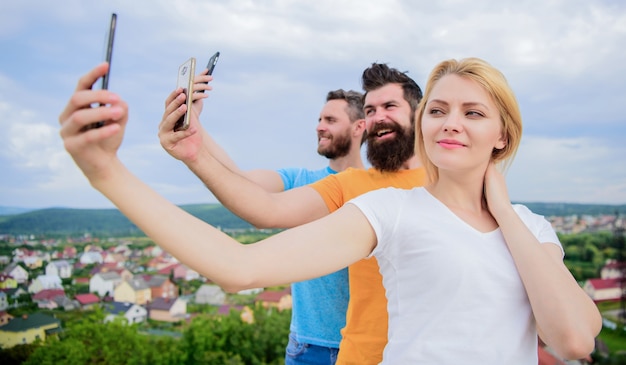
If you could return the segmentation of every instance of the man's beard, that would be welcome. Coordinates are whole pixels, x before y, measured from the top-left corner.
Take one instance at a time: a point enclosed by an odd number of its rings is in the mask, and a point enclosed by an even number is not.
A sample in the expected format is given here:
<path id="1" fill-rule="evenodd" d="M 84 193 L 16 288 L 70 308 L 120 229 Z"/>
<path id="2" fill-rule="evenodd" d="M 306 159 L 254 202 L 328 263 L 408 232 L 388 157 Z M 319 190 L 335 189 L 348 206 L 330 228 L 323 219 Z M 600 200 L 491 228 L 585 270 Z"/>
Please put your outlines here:
<path id="1" fill-rule="evenodd" d="M 403 163 L 404 163 L 415 154 L 415 127 L 413 124 L 407 129 L 403 128 L 395 123 L 382 123 L 375 124 L 371 131 L 368 131 L 367 140 L 367 159 L 375 169 L 385 172 L 394 172 L 399 170 Z M 396 135 L 393 139 L 386 140 L 382 142 L 378 141 L 376 134 L 380 129 L 388 129 L 394 131 Z"/>
<path id="2" fill-rule="evenodd" d="M 348 133 L 336 136 L 329 135 L 325 135 L 325 137 L 330 138 L 330 143 L 328 147 L 324 148 L 318 146 L 318 154 L 323 156 L 329 159 L 334 159 L 338 158 L 343 157 L 349 154 L 351 147 L 352 141 L 349 134 Z M 318 139 L 320 137 L 318 134 Z"/>

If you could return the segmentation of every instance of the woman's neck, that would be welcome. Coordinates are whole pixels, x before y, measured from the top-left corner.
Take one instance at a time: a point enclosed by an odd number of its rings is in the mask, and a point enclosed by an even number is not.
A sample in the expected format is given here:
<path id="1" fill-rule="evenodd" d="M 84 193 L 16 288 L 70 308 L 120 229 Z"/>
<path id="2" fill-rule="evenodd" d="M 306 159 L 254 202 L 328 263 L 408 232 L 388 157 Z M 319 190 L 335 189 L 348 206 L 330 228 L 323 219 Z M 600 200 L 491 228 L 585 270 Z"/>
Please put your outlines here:
<path id="1" fill-rule="evenodd" d="M 438 181 L 425 187 L 429 192 L 452 212 L 465 222 L 481 232 L 489 232 L 499 227 L 490 213 L 484 198 L 483 188 L 484 180 L 484 174 L 479 177 L 472 179 L 456 179 L 446 175 L 441 175 Z"/>

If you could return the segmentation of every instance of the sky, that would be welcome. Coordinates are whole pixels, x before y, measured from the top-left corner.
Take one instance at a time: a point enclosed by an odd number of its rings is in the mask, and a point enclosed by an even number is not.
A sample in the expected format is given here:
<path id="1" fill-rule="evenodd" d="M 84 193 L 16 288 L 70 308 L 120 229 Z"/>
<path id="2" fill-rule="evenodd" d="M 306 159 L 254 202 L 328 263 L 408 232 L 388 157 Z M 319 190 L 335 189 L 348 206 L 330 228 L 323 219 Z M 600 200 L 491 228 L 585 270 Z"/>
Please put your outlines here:
<path id="1" fill-rule="evenodd" d="M 104 42 L 112 11 L 119 15 L 108 88 L 128 101 L 130 118 L 119 157 L 138 176 L 176 205 L 218 202 L 191 171 L 160 148 L 157 133 L 167 95 L 175 89 L 178 66 L 194 56 L 201 68 L 215 51 L 222 53 L 214 72 L 213 87 L 199 120 L 242 169 L 296 167 L 321 168 L 328 162 L 316 153 L 316 125 L 327 91 L 340 88 L 359 90 L 362 71 L 374 62 L 386 63 L 409 74 L 423 89 L 430 70 L 442 59 L 480 57 L 502 71 L 516 94 L 524 121 L 524 133 L 517 157 L 507 173 L 509 195 L 514 202 L 538 202 L 626 204 L 626 2 L 607 0 L 432 1 L 410 0 L 331 0 L 299 1 L 145 0 L 123 1 L 65 0 L 62 5 L 54 1 L 2 1 L 0 16 L 0 206 L 31 208 L 63 207 L 78 208 L 112 208 L 112 204 L 93 189 L 65 151 L 59 135 L 59 115 L 74 90 L 78 78 L 104 59 Z"/>

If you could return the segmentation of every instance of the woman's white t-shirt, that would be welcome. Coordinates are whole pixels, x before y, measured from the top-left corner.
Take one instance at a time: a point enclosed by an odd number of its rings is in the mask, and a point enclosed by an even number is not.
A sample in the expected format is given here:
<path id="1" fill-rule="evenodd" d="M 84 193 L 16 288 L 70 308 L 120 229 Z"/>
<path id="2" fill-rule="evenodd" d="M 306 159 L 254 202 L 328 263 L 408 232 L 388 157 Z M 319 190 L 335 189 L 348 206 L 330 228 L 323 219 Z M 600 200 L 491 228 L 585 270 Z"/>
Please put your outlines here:
<path id="1" fill-rule="evenodd" d="M 424 188 L 405 189 L 387 188 L 367 193 L 349 201 L 364 213 L 376 233 L 378 243 L 372 253 L 378 260 L 388 301 L 389 323 L 388 343 L 384 351 L 383 364 L 537 364 L 537 334 L 529 301 L 513 260 L 499 229 L 486 233 L 481 233 L 458 217 Z M 560 246 L 558 238 L 549 222 L 521 205 L 514 205 L 514 209 L 539 242 L 551 242 Z"/>

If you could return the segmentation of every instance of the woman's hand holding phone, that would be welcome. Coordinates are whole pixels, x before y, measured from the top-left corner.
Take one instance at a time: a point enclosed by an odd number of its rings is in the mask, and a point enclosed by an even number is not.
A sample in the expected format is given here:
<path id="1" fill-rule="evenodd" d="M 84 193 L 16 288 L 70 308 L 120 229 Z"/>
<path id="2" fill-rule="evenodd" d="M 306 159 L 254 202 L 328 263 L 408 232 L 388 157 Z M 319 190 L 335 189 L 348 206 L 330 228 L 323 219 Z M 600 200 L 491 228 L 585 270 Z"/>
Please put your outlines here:
<path id="1" fill-rule="evenodd" d="M 70 98 L 65 108 L 59 116 L 59 122 L 61 127 L 60 134 L 63 140 L 65 148 L 89 180 L 93 181 L 106 176 L 112 161 L 116 159 L 116 153 L 121 143 L 128 118 L 128 106 L 117 94 L 104 90 L 92 90 L 92 86 L 109 70 L 109 64 L 102 63 L 80 78 L 74 93 Z M 100 120 L 106 120 L 107 124 L 100 128 L 86 131 L 87 127 Z M 109 107 L 91 107 L 92 104 L 105 104 Z"/>

